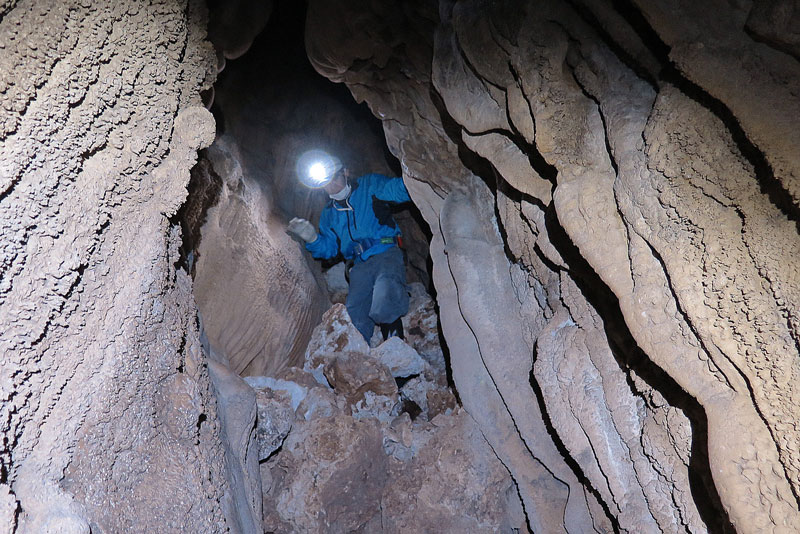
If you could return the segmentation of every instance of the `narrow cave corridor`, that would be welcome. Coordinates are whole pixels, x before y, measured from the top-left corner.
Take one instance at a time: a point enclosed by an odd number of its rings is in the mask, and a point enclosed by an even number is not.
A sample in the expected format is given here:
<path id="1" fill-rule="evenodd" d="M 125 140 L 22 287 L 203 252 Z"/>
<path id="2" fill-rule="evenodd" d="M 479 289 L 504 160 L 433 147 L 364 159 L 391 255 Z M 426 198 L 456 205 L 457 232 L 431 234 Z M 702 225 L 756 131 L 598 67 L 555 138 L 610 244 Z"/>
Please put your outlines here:
<path id="1" fill-rule="evenodd" d="M 401 176 L 399 162 L 387 151 L 380 123 L 364 105 L 358 106 L 344 86 L 332 83 L 315 72 L 305 55 L 304 36 L 305 4 L 281 3 L 276 4 L 266 25 L 243 56 L 227 61 L 215 84 L 212 109 L 218 132 L 213 145 L 201 152 L 189 186 L 189 197 L 180 214 L 185 235 L 183 255 L 191 264 L 195 296 L 211 345 L 228 359 L 233 370 L 241 375 L 266 375 L 301 362 L 312 331 L 332 302 L 344 302 L 347 287 L 340 258 L 321 263 L 314 260 L 286 234 L 286 223 L 293 217 L 304 217 L 316 225 L 327 196 L 323 191 L 310 189 L 299 182 L 295 166 L 304 152 L 322 149 L 343 159 L 354 178 L 373 171 L 387 176 Z M 408 264 L 407 280 L 430 288 L 426 238 L 421 217 L 409 202 L 395 210 L 394 216 L 402 229 Z"/>
<path id="2" fill-rule="evenodd" d="M 324 1 L 121 0 L 113 3 L 0 0 L 0 512 L 0 531 L 15 534 L 181 533 L 490 533 L 800 533 L 800 289 L 800 92 L 800 10 L 792 0 L 527 1 L 523 0 Z M 329 192 L 300 184 L 296 162 L 312 148 L 337 156 L 354 178 L 371 173 L 394 177 L 411 200 L 391 210 L 402 234 L 409 309 L 401 320 L 405 337 L 362 336 L 347 312 L 348 283 L 342 259 L 314 260 L 303 238 L 289 231 L 292 218 L 308 219 L 317 233 Z"/>

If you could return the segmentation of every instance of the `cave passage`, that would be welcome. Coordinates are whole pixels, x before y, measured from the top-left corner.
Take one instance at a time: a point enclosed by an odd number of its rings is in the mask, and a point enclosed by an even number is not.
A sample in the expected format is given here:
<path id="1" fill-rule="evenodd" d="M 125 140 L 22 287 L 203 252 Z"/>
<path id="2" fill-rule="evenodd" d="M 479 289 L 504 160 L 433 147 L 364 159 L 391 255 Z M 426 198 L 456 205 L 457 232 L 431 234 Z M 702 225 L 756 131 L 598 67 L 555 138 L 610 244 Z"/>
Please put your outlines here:
<path id="1" fill-rule="evenodd" d="M 243 56 L 227 61 L 211 93 L 217 129 L 217 141 L 202 153 L 193 171 L 189 198 L 180 215 L 184 232 L 183 255 L 195 280 L 195 294 L 211 346 L 226 357 L 234 370 L 243 375 L 259 375 L 298 363 L 328 301 L 343 302 L 347 292 L 342 256 L 315 262 L 298 241 L 287 240 L 279 232 L 293 216 L 308 219 L 316 226 L 328 196 L 320 189 L 314 190 L 300 184 L 295 166 L 303 153 L 320 149 L 341 159 L 354 179 L 368 172 L 400 177 L 399 163 L 386 147 L 380 123 L 363 104 L 358 106 L 344 86 L 332 83 L 314 71 L 306 54 L 303 39 L 306 7 L 304 3 L 277 2 L 267 23 Z M 393 208 L 393 216 L 402 230 L 408 282 L 421 284 L 428 293 L 431 289 L 428 248 L 430 232 L 411 202 Z"/>
<path id="2" fill-rule="evenodd" d="M 315 262 L 298 237 L 290 238 L 286 222 L 298 216 L 318 225 L 321 209 L 329 201 L 324 190 L 305 187 L 297 175 L 298 162 L 305 153 L 322 150 L 341 159 L 354 181 L 363 174 L 377 173 L 388 177 L 401 176 L 399 163 L 386 146 L 381 124 L 364 105 L 357 105 L 347 89 L 320 76 L 310 65 L 303 41 L 306 7 L 303 3 L 277 2 L 266 25 L 243 56 L 227 60 L 212 90 L 204 95 L 218 125 L 215 142 L 201 152 L 192 173 L 187 201 L 178 214 L 184 235 L 181 252 L 183 265 L 193 278 L 203 346 L 210 359 L 244 377 L 237 394 L 219 369 L 211 373 L 221 399 L 235 397 L 251 387 L 258 407 L 254 424 L 262 492 L 260 514 L 266 532 L 296 532 L 309 518 L 347 505 L 339 492 L 355 485 L 362 500 L 339 519 L 338 526 L 356 524 L 383 507 L 383 502 L 401 502 L 409 497 L 396 481 L 407 479 L 406 485 L 450 484 L 450 476 L 427 464 L 429 454 L 442 454 L 474 431 L 460 414 L 433 295 L 428 248 L 432 233 L 411 201 L 391 207 L 391 215 L 401 230 L 410 311 L 401 318 L 404 335 L 383 341 L 378 325 L 369 342 L 361 337 L 343 307 L 348 291 L 343 255 Z M 487 474 L 467 479 L 477 489 L 493 477 L 509 486 L 489 514 L 524 525 L 507 473 L 497 460 Z M 305 481 L 309 470 L 326 473 L 333 494 L 316 496 L 324 501 L 318 505 L 299 497 L 287 503 L 283 493 Z M 324 444 L 326 456 L 346 458 L 344 466 L 319 457 L 316 450 L 299 451 L 285 444 L 316 439 L 327 431 L 336 441 Z M 222 420 L 227 434 L 243 429 L 242 417 L 221 400 Z M 486 463 L 487 444 L 471 444 L 468 455 Z M 437 444 L 447 433 L 457 437 L 453 444 Z M 465 528 L 483 515 L 466 513 Z M 467 469 L 468 459 L 454 459 L 453 465 Z"/>
<path id="3" fill-rule="evenodd" d="M 365 104 L 354 105 L 353 95 L 372 82 L 367 52 L 355 47 L 357 58 L 350 67 L 354 85 L 331 84 L 316 72 L 308 60 L 321 27 L 307 20 L 305 3 L 276 2 L 265 28 L 242 57 L 228 61 L 214 88 L 213 109 L 218 129 L 216 142 L 202 154 L 189 191 L 192 191 L 186 210 L 196 197 L 207 204 L 196 209 L 203 216 L 183 226 L 191 237 L 195 293 L 212 350 L 226 354 L 223 358 L 258 391 L 263 473 L 275 469 L 289 488 L 298 482 L 289 479 L 316 461 L 308 450 L 308 456 L 286 454 L 282 439 L 292 441 L 285 432 L 278 437 L 262 419 L 275 418 L 276 377 L 298 386 L 301 378 L 284 376 L 293 367 L 310 371 L 319 383 L 344 396 L 357 419 L 407 416 L 412 432 L 425 433 L 424 425 L 439 413 L 450 414 L 458 404 L 452 368 L 443 342 L 430 252 L 434 233 L 416 208 L 394 211 L 406 237 L 408 277 L 415 300 L 405 323 L 410 335 L 407 345 L 428 363 L 396 374 L 402 347 L 392 356 L 383 355 L 394 379 L 394 385 L 366 360 L 354 365 L 352 347 L 370 353 L 348 324 L 341 307 L 328 309 L 332 302 L 341 304 L 348 293 L 341 258 L 315 263 L 307 253 L 287 254 L 303 242 L 287 242 L 279 233 L 287 221 L 293 217 L 309 218 L 315 225 L 326 196 L 297 185 L 294 163 L 305 150 L 322 149 L 340 157 L 356 176 L 371 171 L 393 176 L 402 174 L 399 162 L 385 145 L 383 129 Z M 531 352 L 534 367 L 519 367 L 531 380 L 518 382 L 498 377 L 512 369 L 512 362 L 493 363 L 504 354 L 481 346 L 497 336 L 472 325 L 493 322 L 502 331 L 506 310 L 495 312 L 473 286 L 486 283 L 487 288 L 509 283 L 492 277 L 493 261 L 470 244 L 458 261 L 460 238 L 483 240 L 485 229 L 470 229 L 470 225 L 496 224 L 504 253 L 496 261 L 508 262 L 537 279 L 532 288 L 520 289 L 518 280 L 513 284 L 518 292 L 537 290 L 551 295 L 574 291 L 546 288 L 548 278 L 567 272 L 582 304 L 597 312 L 600 322 L 590 329 L 572 304 L 565 323 L 594 334 L 606 347 L 588 349 L 596 380 L 611 372 L 624 376 L 622 385 L 647 406 L 645 418 L 667 418 L 668 433 L 691 436 L 647 469 L 638 463 L 637 454 L 649 455 L 647 437 L 641 453 L 630 452 L 630 444 L 611 445 L 619 437 L 607 438 L 609 450 L 627 450 L 632 455 L 630 475 L 655 478 L 665 487 L 683 485 L 688 499 L 675 497 L 675 488 L 668 490 L 673 501 L 677 498 L 680 521 L 688 531 L 732 532 L 735 530 L 713 482 L 707 451 L 709 430 L 705 411 L 680 384 L 648 358 L 626 317 L 613 283 L 597 273 L 584 256 L 586 245 L 559 219 L 558 205 L 550 199 L 566 170 L 531 140 L 533 135 L 510 100 L 516 93 L 503 89 L 507 110 L 495 125 L 486 124 L 493 103 L 474 96 L 482 86 L 495 102 L 504 77 L 493 71 L 492 61 L 476 57 L 476 45 L 460 41 L 462 66 L 444 41 L 447 31 L 439 30 L 433 42 L 433 87 L 429 93 L 431 117 L 440 122 L 444 143 L 455 147 L 458 162 L 478 182 L 470 186 L 474 197 L 483 198 L 484 205 L 473 207 L 473 217 L 485 209 L 485 204 L 493 196 L 493 208 L 472 222 L 450 214 L 457 228 L 452 235 L 442 226 L 452 281 L 467 329 L 449 337 L 464 351 L 474 335 L 497 393 L 463 385 L 481 376 L 462 358 L 460 380 L 468 396 L 499 394 L 522 438 L 523 447 L 564 465 L 555 471 L 560 482 L 574 488 L 583 485 L 602 518 L 591 512 L 594 525 L 608 521 L 607 529 L 629 531 L 627 513 L 612 496 L 621 481 L 607 481 L 609 489 L 597 486 L 605 454 L 594 451 L 598 465 L 574 460 L 588 446 L 593 449 L 598 428 L 586 432 L 586 439 L 570 434 L 588 423 L 582 415 L 568 416 L 551 381 L 558 370 L 545 368 L 554 365 L 550 340 L 534 342 L 531 348 L 505 338 L 508 351 Z M 692 85 L 672 68 L 653 68 L 653 62 L 669 63 L 669 48 L 650 29 L 641 12 L 627 3 L 614 4 L 620 15 L 642 41 L 634 54 L 629 43 L 617 43 L 604 27 L 597 39 L 641 79 L 644 92 L 668 83 L 684 88 Z M 602 102 L 602 90 L 577 67 L 584 52 L 572 34 L 566 62 L 576 70 L 580 97 L 599 107 L 603 130 L 608 130 L 612 104 Z M 514 519 L 514 509 L 535 507 L 544 518 L 547 506 L 533 504 L 544 486 L 517 490 L 521 502 L 512 497 L 496 510 L 522 529 L 539 530 L 545 519 L 528 517 Z M 278 530 L 297 528 L 296 517 L 288 522 L 285 511 L 276 510 L 280 484 L 264 492 L 264 520 Z M 523 464 L 508 442 L 492 454 L 510 473 L 536 472 Z M 518 245 L 520 220 L 536 234 L 547 234 L 551 247 L 536 245 L 526 250 Z M 613 135 L 605 132 L 601 148 L 609 153 L 607 171 L 619 177 L 622 170 Z M 533 314 L 532 324 L 564 313 L 537 295 L 537 305 L 521 313 Z M 478 4 L 453 9 L 453 24 L 481 24 Z M 684 472 L 668 482 L 662 465 L 676 453 L 685 463 Z M 496 433 L 504 424 L 502 416 L 489 412 L 479 416 L 473 400 L 465 408 L 485 426 L 492 419 Z M 737 140 L 746 137 L 728 111 L 718 102 L 710 108 L 716 116 L 721 113 Z M 510 80 L 526 91 L 524 67 L 509 62 Z M 420 457 L 418 450 L 401 452 L 386 446 L 384 429 L 384 454 L 405 461 Z M 450 79 L 467 73 L 473 82 L 471 95 L 464 95 Z M 540 452 L 550 446 L 524 436 L 537 428 L 555 443 L 551 452 Z M 369 483 L 358 484 L 381 494 L 383 473 L 373 472 Z M 527 407 L 538 406 L 541 421 L 532 423 L 519 421 Z M 208 209 L 221 232 L 198 231 Z M 580 13 L 581 22 L 602 27 L 602 13 Z M 402 98 L 390 92 L 407 90 L 390 82 L 377 100 Z M 651 509 L 644 524 L 659 525 L 662 532 L 667 521 Z M 507 335 L 523 338 L 538 327 L 510 328 Z M 404 135 L 417 139 L 431 134 L 411 126 Z M 441 170 L 417 164 L 415 174 L 424 176 Z M 431 402 L 431 392 L 448 399 L 441 407 Z M 499 33 L 516 31 L 505 26 L 510 21 L 496 20 Z M 519 177 L 520 168 L 529 165 L 535 178 Z M 243 282 L 243 277 L 271 282 L 265 287 Z M 658 500 L 652 490 L 643 490 L 643 502 Z M 339 471 L 331 477 L 348 486 L 348 476 Z M 660 399 L 666 399 L 671 415 L 661 413 Z M 200 193 L 218 187 L 226 191 L 221 201 L 218 193 Z M 342 354 L 332 359 L 321 356 L 327 349 Z M 350 332 L 333 343 L 331 332 Z M 613 261 L 612 256 L 596 255 L 599 262 Z M 592 417 L 602 420 L 608 416 L 597 410 Z M 698 88 L 686 94 L 697 101 Z M 607 353 L 598 364 L 597 349 Z M 574 333 L 561 340 L 569 346 Z M 335 508 L 340 502 L 332 500 L 325 505 Z M 327 68 L 328 51 L 321 51 Z M 394 399 L 398 402 L 376 401 L 376 398 Z M 339 445 L 347 449 L 358 440 Z M 275 275 L 287 278 L 276 284 Z"/>
<path id="4" fill-rule="evenodd" d="M 592 0 L 335 0 L 120 0 L 115 2 L 0 0 L 0 531 L 14 534 L 209 533 L 455 533 L 786 534 L 800 531 L 800 295 L 800 93 L 800 12 L 787 0 L 741 2 Z M 405 239 L 402 254 L 392 235 L 379 244 L 404 261 L 409 302 L 401 336 L 361 335 L 347 313 L 347 267 L 340 257 L 318 262 L 305 248 L 330 197 L 298 182 L 297 158 L 313 148 L 337 156 L 355 177 L 379 172 L 412 200 L 391 209 Z M 287 231 L 295 217 L 312 221 L 300 237 Z M 391 303 L 405 306 L 403 291 Z"/>

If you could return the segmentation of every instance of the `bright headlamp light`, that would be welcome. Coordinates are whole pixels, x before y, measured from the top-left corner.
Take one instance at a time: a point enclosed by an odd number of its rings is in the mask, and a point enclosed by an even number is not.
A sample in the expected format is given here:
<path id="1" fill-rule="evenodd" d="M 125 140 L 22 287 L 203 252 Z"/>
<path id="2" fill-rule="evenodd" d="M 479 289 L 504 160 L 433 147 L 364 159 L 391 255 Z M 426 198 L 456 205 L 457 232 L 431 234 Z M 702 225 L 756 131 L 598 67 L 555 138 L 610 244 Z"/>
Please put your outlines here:
<path id="1" fill-rule="evenodd" d="M 318 188 L 323 187 L 331 181 L 337 172 L 342 169 L 342 165 L 339 159 L 320 150 L 312 150 L 305 153 L 299 158 L 296 169 L 301 182 L 308 187 L 313 188 Z"/>

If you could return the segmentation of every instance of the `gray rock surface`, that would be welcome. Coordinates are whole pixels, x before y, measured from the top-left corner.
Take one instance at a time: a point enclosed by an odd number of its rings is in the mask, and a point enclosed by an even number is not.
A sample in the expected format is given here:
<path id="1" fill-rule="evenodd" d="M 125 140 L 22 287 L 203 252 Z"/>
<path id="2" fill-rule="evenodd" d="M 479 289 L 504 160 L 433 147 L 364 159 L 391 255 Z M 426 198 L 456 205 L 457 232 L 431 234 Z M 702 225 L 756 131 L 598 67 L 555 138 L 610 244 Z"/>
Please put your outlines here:
<path id="1" fill-rule="evenodd" d="M 263 377 L 250 377 L 245 381 L 256 391 L 256 398 L 257 414 L 255 424 L 257 440 L 259 444 L 258 460 L 263 461 L 267 459 L 277 450 L 281 447 L 291 428 L 294 412 L 307 395 L 307 389 L 295 383 Z"/>
<path id="2" fill-rule="evenodd" d="M 408 314 L 402 318 L 406 343 L 412 347 L 433 369 L 438 376 L 446 376 L 446 362 L 441 343 L 441 334 L 438 323 L 439 319 L 435 302 L 420 283 L 409 283 L 409 289 L 410 301 Z"/>
<path id="3" fill-rule="evenodd" d="M 423 413 L 406 412 L 390 370 L 377 356 L 386 356 L 394 347 L 404 354 L 414 350 L 396 337 L 396 341 L 365 352 L 337 349 L 336 343 L 330 344 L 324 371 L 332 390 L 298 370 L 292 371 L 293 380 L 252 377 L 247 380 L 262 393 L 276 400 L 282 391 L 299 389 L 301 383 L 310 384 L 307 393 L 288 420 L 257 423 L 259 427 L 292 427 L 279 450 L 262 464 L 264 527 L 266 532 L 355 532 L 394 533 L 407 532 L 514 532 L 514 528 L 528 531 L 513 481 L 470 416 L 455 405 L 455 399 L 432 369 L 401 387 L 405 399 L 428 395 L 419 403 Z M 308 349 L 312 359 L 324 332 L 347 332 L 353 328 L 339 304 L 325 315 L 327 321 L 318 326 L 313 337 L 318 343 Z M 426 400 L 434 393 L 450 396 L 450 409 L 441 409 L 443 398 L 437 403 Z M 286 412 L 264 412 L 265 417 L 284 417 Z M 283 396 L 283 407 L 291 407 L 288 394 Z"/>
<path id="4" fill-rule="evenodd" d="M 232 371 L 227 362 L 208 360 L 209 373 L 217 401 L 217 411 L 225 443 L 226 481 L 229 488 L 223 496 L 222 504 L 226 517 L 235 518 L 232 530 L 246 534 L 255 534 L 259 532 L 262 515 L 261 503 L 261 481 L 258 463 L 261 458 L 258 445 L 263 442 L 257 434 L 256 422 L 257 414 L 256 396 L 252 388 L 238 375 Z"/>
<path id="5" fill-rule="evenodd" d="M 214 141 L 214 119 L 201 103 L 200 92 L 209 88 L 216 74 L 216 54 L 206 38 L 205 4 L 191 0 L 158 2 L 0 2 L 0 285 L 0 504 L 0 531 L 21 533 L 156 532 L 253 532 L 240 522 L 252 503 L 236 501 L 232 480 L 236 466 L 227 463 L 226 446 L 235 443 L 240 454 L 246 433 L 226 436 L 206 359 L 200 346 L 191 280 L 179 263 L 180 230 L 173 218 L 186 197 L 190 171 L 199 150 Z"/>
<path id="6" fill-rule="evenodd" d="M 370 354 L 384 365 L 390 370 L 392 376 L 396 378 L 405 378 L 422 373 L 426 367 L 426 363 L 418 353 L 403 340 L 398 337 L 391 337 L 383 342 L 379 345 L 371 350 Z"/>
<path id="7" fill-rule="evenodd" d="M 344 84 L 382 120 L 389 148 L 401 159 L 407 186 L 433 232 L 431 251 L 438 306 L 458 396 L 516 480 L 532 529 L 550 532 L 608 531 L 610 514 L 623 532 L 790 532 L 800 529 L 796 415 L 798 411 L 798 276 L 798 136 L 798 66 L 790 2 L 634 2 L 622 10 L 618 3 L 583 0 L 576 3 L 460 0 L 399 7 L 314 1 L 310 2 L 308 53 L 319 73 Z M 556 445 L 571 458 L 569 467 L 551 452 Z M 562 474 L 579 470 L 582 482 Z"/>

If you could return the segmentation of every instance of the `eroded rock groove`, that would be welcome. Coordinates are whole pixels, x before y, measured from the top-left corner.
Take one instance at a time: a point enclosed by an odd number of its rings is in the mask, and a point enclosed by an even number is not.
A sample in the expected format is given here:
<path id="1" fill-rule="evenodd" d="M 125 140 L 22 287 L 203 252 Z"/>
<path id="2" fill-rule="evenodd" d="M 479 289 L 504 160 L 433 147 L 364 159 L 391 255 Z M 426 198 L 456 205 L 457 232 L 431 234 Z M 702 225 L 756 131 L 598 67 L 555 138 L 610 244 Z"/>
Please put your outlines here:
<path id="1" fill-rule="evenodd" d="M 156 0 L 98 3 L 0 0 L 0 524 L 14 534 L 49 532 L 408 532 L 450 528 L 454 532 L 786 533 L 800 531 L 800 300 L 800 40 L 797 7 L 787 0 L 724 3 L 711 0 L 577 0 L 570 1 L 470 0 L 287 2 Z M 293 215 L 314 220 L 325 198 L 297 185 L 292 166 L 305 147 L 335 151 L 358 172 L 401 174 L 418 213 L 397 214 L 408 240 L 413 310 L 405 320 L 408 338 L 368 343 L 354 330 L 341 304 L 347 291 L 342 265 L 314 263 L 285 230 Z"/>

